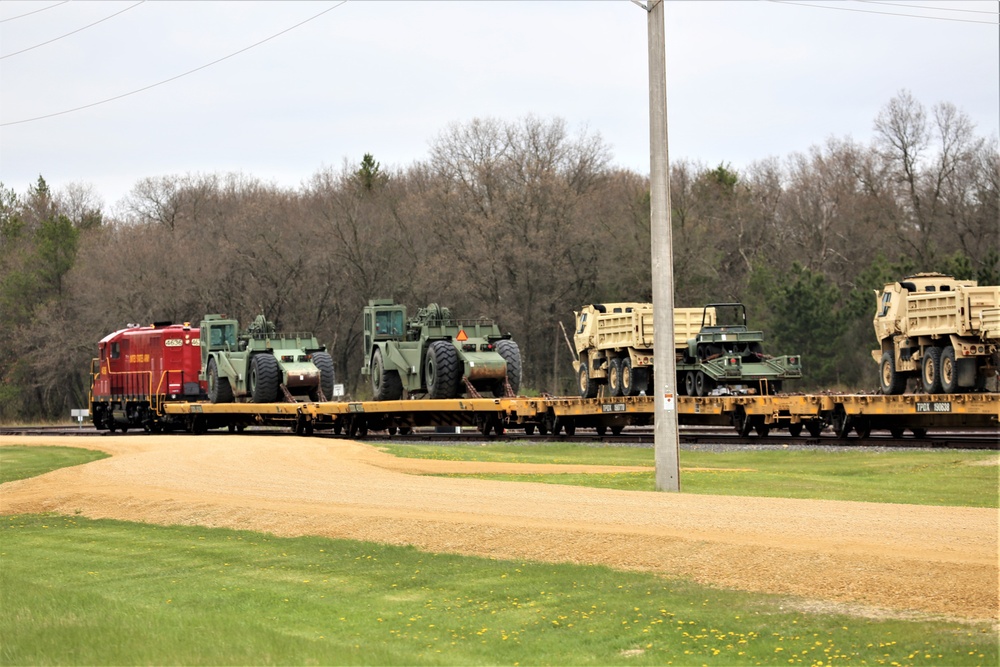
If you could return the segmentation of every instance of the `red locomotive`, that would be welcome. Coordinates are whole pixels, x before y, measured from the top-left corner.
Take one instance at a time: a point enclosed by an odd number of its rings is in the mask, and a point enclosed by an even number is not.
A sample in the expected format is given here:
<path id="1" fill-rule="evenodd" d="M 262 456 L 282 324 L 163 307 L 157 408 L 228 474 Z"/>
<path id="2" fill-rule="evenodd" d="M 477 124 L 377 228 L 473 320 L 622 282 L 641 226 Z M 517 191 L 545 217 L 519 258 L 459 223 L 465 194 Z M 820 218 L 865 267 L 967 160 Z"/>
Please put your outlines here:
<path id="1" fill-rule="evenodd" d="M 198 380 L 201 368 L 200 331 L 187 324 L 159 322 L 149 326 L 132 325 L 108 335 L 99 342 L 99 357 L 92 361 L 93 382 L 90 401 L 90 411 L 95 428 L 113 431 L 141 427 L 148 431 L 161 431 L 172 426 L 167 416 L 160 414 L 160 405 L 166 401 L 177 400 L 196 401 L 206 398 L 206 386 Z"/>

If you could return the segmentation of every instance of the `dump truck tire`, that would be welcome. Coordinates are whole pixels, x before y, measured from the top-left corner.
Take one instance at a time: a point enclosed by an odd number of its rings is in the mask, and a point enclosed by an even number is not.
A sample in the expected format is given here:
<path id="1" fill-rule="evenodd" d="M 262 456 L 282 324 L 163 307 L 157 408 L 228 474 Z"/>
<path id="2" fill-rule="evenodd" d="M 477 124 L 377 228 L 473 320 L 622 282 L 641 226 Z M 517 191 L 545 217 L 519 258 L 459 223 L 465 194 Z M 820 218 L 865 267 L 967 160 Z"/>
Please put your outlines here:
<path id="1" fill-rule="evenodd" d="M 456 351 L 454 345 L 449 341 L 434 341 L 429 345 L 425 365 L 425 379 L 429 398 L 435 399 L 457 397 L 460 370 Z"/>
<path id="2" fill-rule="evenodd" d="M 944 348 L 940 358 L 939 371 L 940 382 L 943 393 L 957 393 L 960 391 L 958 379 L 959 375 L 959 371 L 954 347 L 950 345 Z"/>
<path id="3" fill-rule="evenodd" d="M 207 365 L 207 381 L 208 387 L 207 394 L 211 403 L 229 403 L 233 402 L 234 398 L 233 392 L 228 378 L 220 378 L 217 365 L 215 358 L 210 358 Z"/>
<path id="4" fill-rule="evenodd" d="M 518 394 L 522 373 L 521 359 L 518 344 L 512 340 L 507 339 L 503 339 L 496 342 L 494 349 L 506 362 L 506 380 L 515 396 Z M 504 388 L 504 384 L 501 380 L 494 389 L 494 396 L 501 397 L 505 395 Z"/>
<path id="5" fill-rule="evenodd" d="M 608 368 L 608 378 L 607 382 L 608 390 L 608 394 L 612 397 L 616 397 L 622 395 L 621 372 L 621 359 L 614 358 L 609 361 Z"/>
<path id="6" fill-rule="evenodd" d="M 320 372 L 320 382 L 319 387 L 322 391 L 323 398 L 327 401 L 332 400 L 333 389 L 335 382 L 335 373 L 333 360 L 329 353 L 320 351 L 312 354 L 312 362 Z M 320 392 L 314 390 L 310 392 L 310 397 L 312 401 L 320 401 Z"/>
<path id="7" fill-rule="evenodd" d="M 381 350 L 376 348 L 373 354 L 371 366 L 371 379 L 374 401 L 398 400 L 402 398 L 402 383 L 398 371 L 385 371 Z"/>
<path id="8" fill-rule="evenodd" d="M 596 382 L 590 378 L 589 371 L 586 363 L 580 363 L 578 383 L 580 395 L 583 398 L 587 399 L 596 397 L 598 389 Z"/>
<path id="9" fill-rule="evenodd" d="M 933 394 L 941 392 L 941 348 L 931 347 L 926 349 L 921 368 L 921 377 L 925 392 Z"/>
<path id="10" fill-rule="evenodd" d="M 250 370 L 248 381 L 248 388 L 254 403 L 271 403 L 277 400 L 279 380 L 280 376 L 277 361 L 270 354 L 258 354 L 251 359 Z"/>
<path id="11" fill-rule="evenodd" d="M 892 395 L 902 394 L 906 385 L 906 378 L 896 371 L 894 354 L 891 350 L 883 353 L 880 363 L 879 378 L 880 376 L 880 386 L 883 394 Z"/>

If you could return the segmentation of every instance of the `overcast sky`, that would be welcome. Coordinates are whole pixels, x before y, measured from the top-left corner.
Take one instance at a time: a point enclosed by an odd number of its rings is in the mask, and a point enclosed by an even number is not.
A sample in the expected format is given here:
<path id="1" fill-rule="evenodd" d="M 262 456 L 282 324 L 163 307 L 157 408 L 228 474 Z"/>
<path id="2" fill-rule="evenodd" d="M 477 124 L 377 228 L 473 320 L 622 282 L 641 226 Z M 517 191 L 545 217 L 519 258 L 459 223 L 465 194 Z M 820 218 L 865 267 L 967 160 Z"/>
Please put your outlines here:
<path id="1" fill-rule="evenodd" d="M 617 164 L 643 174 L 649 173 L 647 41 L 647 13 L 629 0 L 537 2 L 316 1 L 312 2 L 2 1 L 0 9 L 0 181 L 22 195 L 41 173 L 55 190 L 72 183 L 90 184 L 111 207 L 142 177 L 238 171 L 294 189 L 322 167 L 356 163 L 369 152 L 386 168 L 401 168 L 428 158 L 430 145 L 449 124 L 486 116 L 513 122 L 529 115 L 564 118 L 573 132 L 586 127 L 609 143 Z M 832 137 L 869 141 L 876 113 L 903 88 L 927 107 L 948 101 L 970 115 L 980 135 L 997 135 L 1000 102 L 998 3 L 994 1 L 667 1 L 666 11 L 668 117 L 670 158 L 741 167 L 755 160 L 801 152 Z"/>

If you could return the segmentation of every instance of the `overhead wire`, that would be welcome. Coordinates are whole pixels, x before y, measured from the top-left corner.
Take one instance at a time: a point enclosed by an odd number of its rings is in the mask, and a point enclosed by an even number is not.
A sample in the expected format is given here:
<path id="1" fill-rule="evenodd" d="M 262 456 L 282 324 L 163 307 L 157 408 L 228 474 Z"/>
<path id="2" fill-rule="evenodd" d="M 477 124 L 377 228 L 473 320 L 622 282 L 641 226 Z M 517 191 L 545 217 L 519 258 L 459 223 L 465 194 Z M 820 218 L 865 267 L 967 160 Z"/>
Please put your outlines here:
<path id="1" fill-rule="evenodd" d="M 4 19 L 0 19 L 0 23 L 3 23 L 26 17 L 40 12 L 60 6 L 67 3 L 71 0 L 64 0 L 53 5 L 52 5 L 16 16 Z"/>
<path id="2" fill-rule="evenodd" d="M 876 0 L 854 0 L 857 2 L 862 2 L 866 4 L 873 4 L 897 7 L 914 8 L 929 11 L 958 12 L 970 13 L 987 14 L 996 16 L 998 12 L 985 10 L 963 9 L 939 7 L 932 7 L 924 5 L 916 5 Z"/>
<path id="3" fill-rule="evenodd" d="M 141 0 L 134 4 L 97 21 L 55 38 L 49 40 L 24 49 L 0 56 L 1 60 L 41 47 L 77 33 L 99 24 L 132 9 L 147 1 Z"/>
<path id="4" fill-rule="evenodd" d="M 97 106 L 143 92 L 176 80 L 207 68 L 243 53 L 272 40 L 318 18 L 323 15 L 345 4 L 349 0 L 341 0 L 338 3 L 300 22 L 257 42 L 208 63 L 150 85 L 102 100 L 66 110 L 19 120 L 0 123 L 0 127 L 4 127 L 41 120 L 67 114 Z"/>
<path id="5" fill-rule="evenodd" d="M 998 21 L 986 21 L 938 16 L 928 16 L 891 12 L 836 6 L 811 4 L 803 2 L 797 2 L 790 0 L 768 0 L 777 4 L 795 5 L 804 7 L 842 11 L 883 15 L 896 17 L 915 18 L 944 21 L 972 23 L 997 26 Z M 940 8 L 928 8 L 926 9 L 941 10 Z"/>

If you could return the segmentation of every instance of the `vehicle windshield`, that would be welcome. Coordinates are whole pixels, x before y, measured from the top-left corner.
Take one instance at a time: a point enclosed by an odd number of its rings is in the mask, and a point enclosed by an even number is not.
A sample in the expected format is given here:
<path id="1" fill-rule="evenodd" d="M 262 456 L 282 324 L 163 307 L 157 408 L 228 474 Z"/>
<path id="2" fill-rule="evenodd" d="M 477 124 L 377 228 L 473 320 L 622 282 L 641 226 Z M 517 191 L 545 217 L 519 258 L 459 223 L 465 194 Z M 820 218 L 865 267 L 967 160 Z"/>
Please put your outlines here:
<path id="1" fill-rule="evenodd" d="M 714 326 L 721 327 L 745 326 L 746 322 L 745 307 L 741 304 L 715 304 L 714 307 L 716 315 Z"/>
<path id="2" fill-rule="evenodd" d="M 401 310 L 393 310 L 391 311 L 380 311 L 376 313 L 375 322 L 375 330 L 377 335 L 400 335 L 403 331 L 403 315 Z"/>

